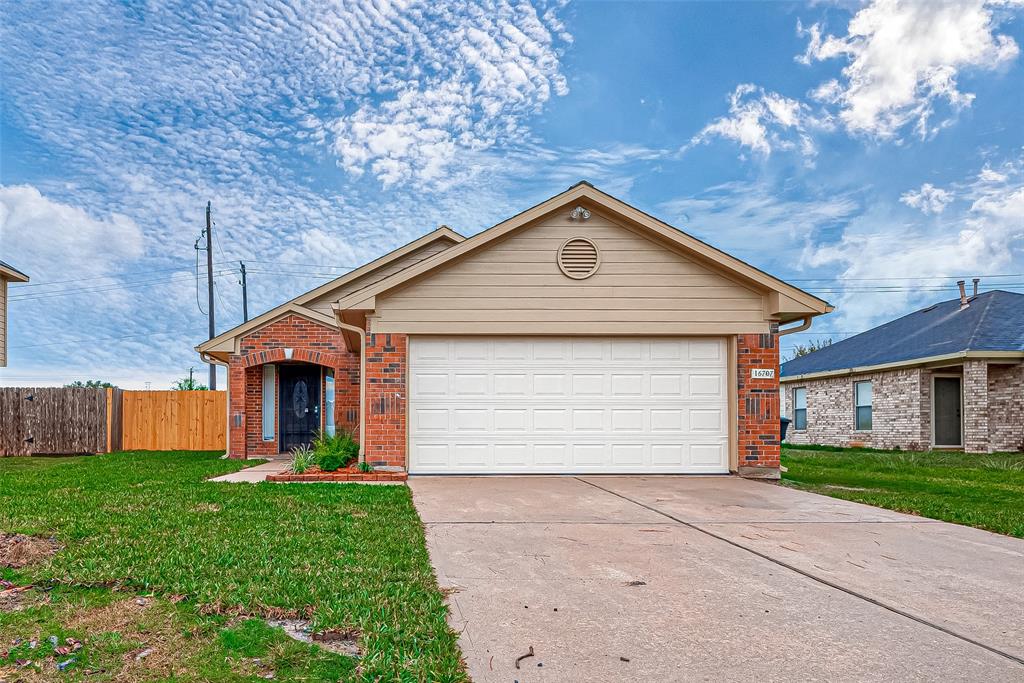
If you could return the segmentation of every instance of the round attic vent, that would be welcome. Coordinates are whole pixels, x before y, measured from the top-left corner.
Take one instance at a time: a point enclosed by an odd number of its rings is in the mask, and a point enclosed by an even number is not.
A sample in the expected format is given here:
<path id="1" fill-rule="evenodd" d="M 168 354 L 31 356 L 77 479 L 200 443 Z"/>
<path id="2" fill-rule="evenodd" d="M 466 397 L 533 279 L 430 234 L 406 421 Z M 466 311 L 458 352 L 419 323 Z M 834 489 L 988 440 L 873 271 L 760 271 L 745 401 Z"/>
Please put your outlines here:
<path id="1" fill-rule="evenodd" d="M 559 267 L 566 276 L 575 279 L 586 279 L 596 272 L 600 264 L 600 257 L 596 245 L 589 239 L 582 237 L 574 237 L 565 241 L 558 250 L 557 261 Z"/>

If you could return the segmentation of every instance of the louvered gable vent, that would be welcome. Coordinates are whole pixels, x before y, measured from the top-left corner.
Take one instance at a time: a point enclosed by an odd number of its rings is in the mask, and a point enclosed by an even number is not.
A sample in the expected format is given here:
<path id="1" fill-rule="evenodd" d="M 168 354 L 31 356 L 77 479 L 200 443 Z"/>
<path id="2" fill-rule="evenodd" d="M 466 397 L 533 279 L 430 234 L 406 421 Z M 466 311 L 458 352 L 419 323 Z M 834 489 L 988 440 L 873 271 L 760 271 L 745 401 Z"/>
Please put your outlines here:
<path id="1" fill-rule="evenodd" d="M 557 260 L 559 267 L 566 276 L 575 279 L 584 279 L 594 274 L 598 269 L 600 262 L 599 252 L 595 244 L 589 239 L 582 237 L 574 237 L 564 242 L 558 251 Z"/>

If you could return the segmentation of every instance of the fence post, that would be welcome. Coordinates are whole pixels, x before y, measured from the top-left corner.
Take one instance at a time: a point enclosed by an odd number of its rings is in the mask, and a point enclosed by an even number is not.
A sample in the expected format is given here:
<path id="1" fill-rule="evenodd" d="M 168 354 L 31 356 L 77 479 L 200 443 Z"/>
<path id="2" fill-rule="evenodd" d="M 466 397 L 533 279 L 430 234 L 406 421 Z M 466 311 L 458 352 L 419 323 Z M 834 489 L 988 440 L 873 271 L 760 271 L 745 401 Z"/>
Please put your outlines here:
<path id="1" fill-rule="evenodd" d="M 106 453 L 112 453 L 112 437 L 113 415 L 113 387 L 106 387 Z"/>

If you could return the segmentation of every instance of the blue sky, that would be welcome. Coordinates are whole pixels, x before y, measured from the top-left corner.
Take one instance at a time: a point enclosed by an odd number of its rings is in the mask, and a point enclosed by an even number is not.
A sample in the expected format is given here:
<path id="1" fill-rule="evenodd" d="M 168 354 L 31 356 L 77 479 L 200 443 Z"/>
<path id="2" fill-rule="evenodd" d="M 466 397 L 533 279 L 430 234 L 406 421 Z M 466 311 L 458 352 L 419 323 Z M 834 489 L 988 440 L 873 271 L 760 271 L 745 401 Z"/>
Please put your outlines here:
<path id="1" fill-rule="evenodd" d="M 44 385 L 91 377 L 158 389 L 201 365 L 192 347 L 206 336 L 206 319 L 197 306 L 194 242 L 202 226 L 205 202 L 212 200 L 219 239 L 214 249 L 219 331 L 242 321 L 236 261 L 246 260 L 254 315 L 442 224 L 472 234 L 583 179 L 701 238 L 835 303 L 837 312 L 816 321 L 813 334 L 786 337 L 787 345 L 824 336 L 839 339 L 931 302 L 954 297 L 957 276 L 982 276 L 982 288 L 1024 289 L 1024 1 L 815 2 L 511 3 L 347 3 L 344 8 L 281 0 L 267 3 L 3 3 L 0 30 L 0 258 L 31 274 L 31 284 L 11 287 L 9 367 L 0 371 L 0 385 Z"/>

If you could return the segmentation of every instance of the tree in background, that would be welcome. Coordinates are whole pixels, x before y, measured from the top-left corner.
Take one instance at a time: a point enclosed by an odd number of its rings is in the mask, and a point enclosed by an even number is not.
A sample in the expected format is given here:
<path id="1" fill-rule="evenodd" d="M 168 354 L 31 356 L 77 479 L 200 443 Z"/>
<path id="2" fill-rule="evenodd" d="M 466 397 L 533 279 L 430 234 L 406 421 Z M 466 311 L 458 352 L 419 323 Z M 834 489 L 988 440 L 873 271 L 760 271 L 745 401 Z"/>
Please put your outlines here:
<path id="1" fill-rule="evenodd" d="M 177 380 L 172 386 L 172 390 L 187 391 L 199 391 L 208 390 L 208 386 L 200 383 L 193 377 L 194 368 L 190 368 L 188 377 Z"/>
<path id="2" fill-rule="evenodd" d="M 825 339 L 813 340 L 805 345 L 799 344 L 795 345 L 791 354 L 785 361 L 792 360 L 820 350 L 834 343 L 831 338 Z"/>
<path id="3" fill-rule="evenodd" d="M 115 388 L 114 384 L 105 381 L 97 380 L 87 380 L 85 381 L 77 380 L 64 386 L 66 387 L 73 388 Z"/>

